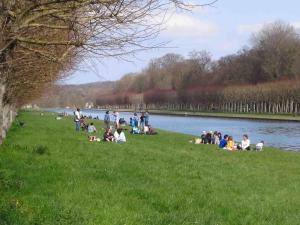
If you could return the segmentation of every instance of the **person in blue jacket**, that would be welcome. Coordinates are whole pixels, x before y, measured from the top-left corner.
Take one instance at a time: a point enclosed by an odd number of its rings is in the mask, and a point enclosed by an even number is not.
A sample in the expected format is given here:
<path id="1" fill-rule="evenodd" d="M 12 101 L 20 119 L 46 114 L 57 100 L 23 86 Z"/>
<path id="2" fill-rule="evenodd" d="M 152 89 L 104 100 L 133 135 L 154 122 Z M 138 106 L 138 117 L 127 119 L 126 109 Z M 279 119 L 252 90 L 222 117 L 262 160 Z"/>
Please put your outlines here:
<path id="1" fill-rule="evenodd" d="M 227 146 L 228 136 L 229 135 L 224 135 L 224 138 L 220 141 L 219 148 L 223 149 L 224 148 Z"/>

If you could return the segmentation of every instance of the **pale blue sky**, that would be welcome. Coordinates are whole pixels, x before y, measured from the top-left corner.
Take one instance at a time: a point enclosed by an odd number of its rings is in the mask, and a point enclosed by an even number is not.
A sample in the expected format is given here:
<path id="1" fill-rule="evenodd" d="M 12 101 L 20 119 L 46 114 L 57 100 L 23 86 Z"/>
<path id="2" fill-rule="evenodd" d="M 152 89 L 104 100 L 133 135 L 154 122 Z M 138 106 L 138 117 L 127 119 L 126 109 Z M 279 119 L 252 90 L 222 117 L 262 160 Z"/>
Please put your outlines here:
<path id="1" fill-rule="evenodd" d="M 93 60 L 93 62 L 84 62 L 81 66 L 82 70 L 76 72 L 62 83 L 75 84 L 119 79 L 125 74 L 131 72 L 138 72 L 146 66 L 150 59 L 160 57 L 167 53 L 178 53 L 186 57 L 191 50 L 201 50 L 205 49 L 211 53 L 215 60 L 222 56 L 234 53 L 244 46 L 249 44 L 249 40 L 252 33 L 257 31 L 265 24 L 280 20 L 290 23 L 300 30 L 300 16 L 299 12 L 300 6 L 300 0 L 243 0 L 219 0 L 214 6 L 214 8 L 199 8 L 190 13 L 178 13 L 172 14 L 166 22 L 166 29 L 157 40 L 157 42 L 171 41 L 168 45 L 170 48 L 157 49 L 136 54 L 135 57 L 131 56 L 127 57 L 130 62 L 121 61 L 112 59 L 101 60 L 101 62 Z M 197 2 L 206 2 L 204 0 Z"/>

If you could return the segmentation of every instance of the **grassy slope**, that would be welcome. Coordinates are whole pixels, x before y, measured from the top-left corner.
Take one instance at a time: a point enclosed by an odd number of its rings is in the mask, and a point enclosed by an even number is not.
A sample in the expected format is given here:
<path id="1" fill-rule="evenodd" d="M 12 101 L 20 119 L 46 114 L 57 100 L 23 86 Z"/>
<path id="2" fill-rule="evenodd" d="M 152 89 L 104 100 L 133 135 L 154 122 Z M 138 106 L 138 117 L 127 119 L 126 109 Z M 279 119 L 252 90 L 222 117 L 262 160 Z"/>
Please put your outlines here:
<path id="1" fill-rule="evenodd" d="M 300 154 L 271 149 L 259 153 L 253 152 L 239 152 L 233 153 L 217 150 L 215 146 L 203 145 L 199 146 L 188 144 L 189 136 L 161 131 L 158 136 L 131 136 L 127 133 L 128 143 L 121 145 L 109 143 L 89 143 L 84 133 L 75 133 L 72 118 L 56 121 L 53 116 L 40 116 L 36 113 L 22 113 L 19 119 L 26 122 L 25 128 L 12 127 L 5 143 L 0 149 L 0 224 L 21 224 L 75 225 L 83 224 L 126 225 L 203 224 L 271 224 L 300 224 Z M 32 153 L 37 145 L 48 146 L 47 154 Z M 95 123 L 99 127 L 99 122 Z"/>

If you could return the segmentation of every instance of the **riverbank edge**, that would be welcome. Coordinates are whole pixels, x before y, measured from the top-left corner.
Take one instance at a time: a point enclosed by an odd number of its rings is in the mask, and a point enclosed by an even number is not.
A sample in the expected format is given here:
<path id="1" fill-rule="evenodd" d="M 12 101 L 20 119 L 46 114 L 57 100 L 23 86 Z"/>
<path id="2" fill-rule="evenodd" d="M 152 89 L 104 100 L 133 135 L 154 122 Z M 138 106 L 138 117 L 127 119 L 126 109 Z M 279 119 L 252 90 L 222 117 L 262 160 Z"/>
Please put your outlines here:
<path id="1" fill-rule="evenodd" d="M 60 114 L 55 112 L 54 112 L 43 109 L 38 109 L 40 110 L 21 110 L 20 112 L 22 113 L 34 115 L 33 113 L 36 112 L 41 113 L 45 115 L 56 114 Z M 165 133 L 179 135 L 186 136 L 190 138 L 189 141 L 197 137 L 197 135 L 187 134 L 179 132 L 161 129 L 160 130 L 159 128 L 155 130 L 162 132 L 161 131 Z M 290 150 L 277 147 L 269 146 L 265 146 L 264 149 L 273 150 L 279 151 L 290 152 L 300 153 L 300 151 Z M 180 116 L 185 116 L 181 114 L 171 114 L 165 113 L 161 111 L 157 112 L 153 110 L 148 110 L 150 114 L 151 113 L 157 115 L 161 115 Z M 118 109 L 119 112 L 134 112 L 136 111 L 132 110 Z M 102 124 L 104 122 L 102 119 L 98 120 L 99 119 L 95 120 L 94 118 L 89 119 L 90 122 L 101 121 Z M 188 115 L 186 116 L 201 117 L 216 117 L 214 116 L 206 116 L 192 115 Z M 219 116 L 219 118 L 226 118 L 237 119 L 239 118 L 229 117 L 223 117 Z M 254 148 L 255 150 L 255 144 L 251 144 L 253 150 Z M 94 110 L 98 110 L 102 111 L 105 109 L 92 109 Z M 71 115 L 66 116 L 70 119 L 72 119 Z M 253 117 L 253 120 L 261 120 L 259 119 L 254 119 Z M 236 143 L 241 144 L 241 143 L 237 141 Z M 216 149 L 220 149 L 217 146 Z M 86 110 L 91 110 L 89 109 L 83 109 Z M 241 118 L 244 119 L 248 119 L 246 118 Z M 296 122 L 300 122 L 300 121 L 295 121 Z M 287 120 L 283 120 L 281 121 L 285 121 Z M 292 122 L 294 122 L 293 121 L 289 121 Z"/>
<path id="2" fill-rule="evenodd" d="M 254 114 L 244 113 L 246 114 L 240 113 L 218 113 L 202 112 L 180 111 L 158 110 L 149 110 L 147 111 L 151 114 L 158 115 L 180 116 L 202 117 L 215 118 L 237 119 L 254 120 L 267 120 L 271 121 L 288 122 L 300 122 L 300 116 L 287 115 L 277 114 Z M 122 109 L 115 109 L 111 108 L 113 109 L 107 109 L 108 110 L 117 110 L 120 112 L 135 112 L 144 111 L 144 110 Z M 90 109 L 92 110 L 102 110 L 100 111 L 107 110 L 105 109 Z"/>

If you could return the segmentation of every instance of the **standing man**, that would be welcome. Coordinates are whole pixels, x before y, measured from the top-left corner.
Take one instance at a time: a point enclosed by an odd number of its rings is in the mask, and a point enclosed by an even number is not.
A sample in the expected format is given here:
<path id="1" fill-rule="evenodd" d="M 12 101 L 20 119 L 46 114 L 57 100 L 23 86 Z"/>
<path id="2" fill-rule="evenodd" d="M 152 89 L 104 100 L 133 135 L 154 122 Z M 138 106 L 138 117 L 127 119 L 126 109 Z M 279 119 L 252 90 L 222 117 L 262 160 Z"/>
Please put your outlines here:
<path id="1" fill-rule="evenodd" d="M 140 129 L 143 133 L 144 131 L 145 121 L 145 117 L 144 112 L 142 112 L 140 118 Z"/>
<path id="2" fill-rule="evenodd" d="M 105 128 L 108 129 L 110 128 L 110 116 L 109 111 L 106 111 L 104 118 L 104 120 Z"/>
<path id="3" fill-rule="evenodd" d="M 81 123 L 80 125 L 81 114 L 80 110 L 78 107 L 74 113 L 75 119 L 74 117 L 75 127 L 76 131 L 80 131 Z"/>
<path id="4" fill-rule="evenodd" d="M 116 111 L 115 110 L 113 114 L 114 118 L 114 124 L 116 129 L 120 128 L 119 127 L 119 113 Z"/>
<path id="5" fill-rule="evenodd" d="M 149 114 L 148 110 L 146 110 L 145 115 L 145 126 L 149 126 Z"/>

